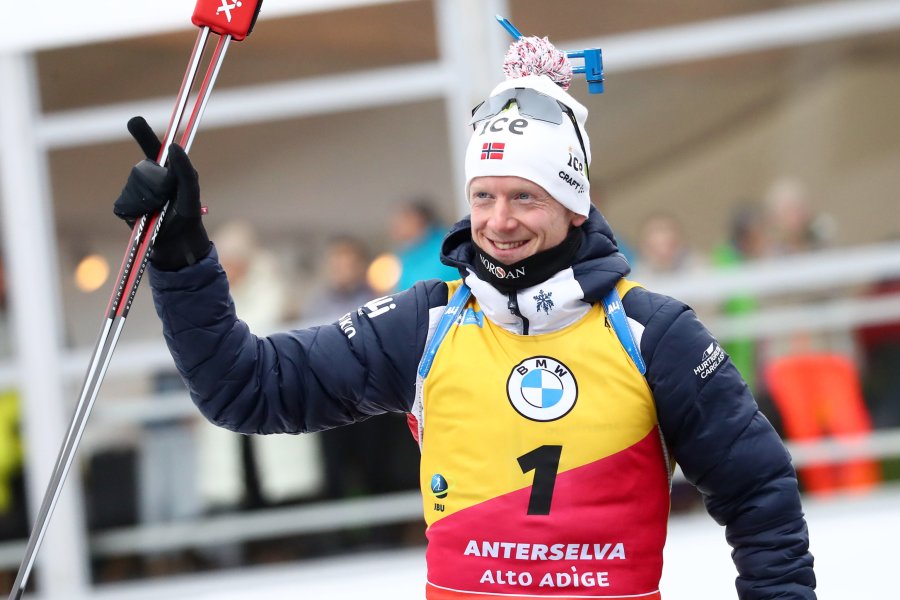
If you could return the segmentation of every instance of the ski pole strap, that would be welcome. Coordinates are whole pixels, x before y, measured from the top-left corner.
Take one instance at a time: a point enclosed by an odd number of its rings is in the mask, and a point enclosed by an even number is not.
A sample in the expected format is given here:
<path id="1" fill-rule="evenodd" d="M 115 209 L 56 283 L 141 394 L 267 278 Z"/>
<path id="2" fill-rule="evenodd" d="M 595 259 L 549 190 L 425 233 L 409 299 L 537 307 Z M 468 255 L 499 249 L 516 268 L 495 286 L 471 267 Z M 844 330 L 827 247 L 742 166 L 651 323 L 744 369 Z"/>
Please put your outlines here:
<path id="1" fill-rule="evenodd" d="M 454 322 L 467 302 L 471 294 L 471 290 L 465 283 L 461 283 L 449 301 L 443 313 L 432 337 L 426 349 L 420 362 L 418 373 L 423 380 L 427 377 L 441 343 L 446 336 Z"/>
<path id="2" fill-rule="evenodd" d="M 616 334 L 620 342 L 637 368 L 641 375 L 645 375 L 647 369 L 627 319 L 618 290 L 614 286 L 603 298 L 603 306 L 608 319 Z"/>

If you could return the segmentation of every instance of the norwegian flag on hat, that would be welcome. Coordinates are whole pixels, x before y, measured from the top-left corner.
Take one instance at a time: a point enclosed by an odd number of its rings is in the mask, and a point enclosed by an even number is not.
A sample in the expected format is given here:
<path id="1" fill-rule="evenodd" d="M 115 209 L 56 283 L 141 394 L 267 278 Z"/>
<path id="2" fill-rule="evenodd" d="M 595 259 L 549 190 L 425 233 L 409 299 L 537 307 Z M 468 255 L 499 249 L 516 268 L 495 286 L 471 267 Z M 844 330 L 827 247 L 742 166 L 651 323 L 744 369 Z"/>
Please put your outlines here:
<path id="1" fill-rule="evenodd" d="M 505 143 L 497 142 L 489 142 L 483 144 L 481 154 L 481 160 L 493 159 L 502 161 L 505 149 Z"/>

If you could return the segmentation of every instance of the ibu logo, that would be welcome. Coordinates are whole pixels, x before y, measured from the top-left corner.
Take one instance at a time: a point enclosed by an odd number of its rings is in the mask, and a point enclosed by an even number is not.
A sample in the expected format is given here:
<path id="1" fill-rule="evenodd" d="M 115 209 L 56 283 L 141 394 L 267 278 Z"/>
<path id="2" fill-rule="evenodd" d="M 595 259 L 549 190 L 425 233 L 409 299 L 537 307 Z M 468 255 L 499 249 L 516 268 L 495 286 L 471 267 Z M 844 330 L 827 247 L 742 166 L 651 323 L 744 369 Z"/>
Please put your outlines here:
<path id="1" fill-rule="evenodd" d="M 528 419 L 538 421 L 553 421 L 566 415 L 574 407 L 578 394 L 577 383 L 570 369 L 560 361 L 546 356 L 536 356 L 524 360 L 512 369 L 507 382 L 507 390 L 509 401 L 517 412 Z"/>
<path id="2" fill-rule="evenodd" d="M 445 477 L 440 474 L 436 474 L 431 477 L 430 487 L 434 496 L 440 499 L 447 497 L 449 490 L 449 485 Z"/>

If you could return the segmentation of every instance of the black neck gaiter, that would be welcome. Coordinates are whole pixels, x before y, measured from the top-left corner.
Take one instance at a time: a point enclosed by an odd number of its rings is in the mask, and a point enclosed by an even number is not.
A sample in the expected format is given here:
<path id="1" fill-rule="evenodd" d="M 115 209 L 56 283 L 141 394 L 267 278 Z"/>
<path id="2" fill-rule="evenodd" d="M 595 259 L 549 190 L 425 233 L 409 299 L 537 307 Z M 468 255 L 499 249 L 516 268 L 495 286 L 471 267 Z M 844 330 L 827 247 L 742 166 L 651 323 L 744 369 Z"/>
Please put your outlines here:
<path id="1" fill-rule="evenodd" d="M 473 242 L 475 253 L 474 267 L 477 275 L 500 291 L 506 293 L 523 289 L 539 284 L 563 269 L 570 267 L 584 237 L 582 228 L 573 228 L 564 240 L 556 246 L 535 254 L 511 265 L 506 265 L 491 257 Z"/>

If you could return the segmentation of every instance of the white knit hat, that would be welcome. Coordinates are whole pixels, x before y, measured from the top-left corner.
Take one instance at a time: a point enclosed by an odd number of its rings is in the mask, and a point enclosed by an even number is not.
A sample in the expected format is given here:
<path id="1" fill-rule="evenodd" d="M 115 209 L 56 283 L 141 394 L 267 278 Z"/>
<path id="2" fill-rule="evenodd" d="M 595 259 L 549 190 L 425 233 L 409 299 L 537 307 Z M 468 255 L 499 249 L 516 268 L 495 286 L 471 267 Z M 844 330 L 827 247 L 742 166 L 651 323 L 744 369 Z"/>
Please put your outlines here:
<path id="1" fill-rule="evenodd" d="M 584 127 L 589 111 L 546 75 L 533 74 L 505 81 L 494 88 L 489 98 L 511 95 L 508 90 L 530 90 L 551 98 L 571 109 L 571 116 L 563 110 L 561 125 L 536 118 L 526 106 L 519 107 L 519 100 L 511 101 L 504 110 L 476 123 L 466 151 L 465 162 L 467 196 L 472 179 L 483 176 L 517 176 L 531 181 L 541 186 L 557 201 L 577 214 L 587 216 L 591 205 L 588 166 L 591 158 L 589 140 Z"/>

